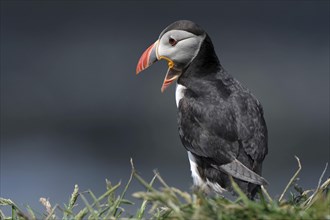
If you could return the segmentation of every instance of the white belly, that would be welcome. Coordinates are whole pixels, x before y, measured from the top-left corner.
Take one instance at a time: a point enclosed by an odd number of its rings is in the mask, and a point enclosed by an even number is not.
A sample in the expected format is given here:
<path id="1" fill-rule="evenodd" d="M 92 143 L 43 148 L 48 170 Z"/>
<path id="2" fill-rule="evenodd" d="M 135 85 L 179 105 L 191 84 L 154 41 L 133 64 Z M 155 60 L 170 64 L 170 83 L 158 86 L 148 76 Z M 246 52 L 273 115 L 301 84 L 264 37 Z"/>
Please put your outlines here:
<path id="1" fill-rule="evenodd" d="M 184 96 L 184 92 L 186 88 L 185 86 L 178 84 L 177 83 L 175 95 L 177 108 L 178 106 L 179 108 L 179 102 Z"/>
<path id="2" fill-rule="evenodd" d="M 203 186 L 205 183 L 200 176 L 197 168 L 197 164 L 196 164 L 194 156 L 188 151 L 188 156 L 190 165 L 191 173 L 193 180 L 194 185 L 199 186 Z"/>
<path id="3" fill-rule="evenodd" d="M 198 187 L 203 191 L 206 193 L 211 193 L 212 191 L 217 193 L 220 194 L 227 190 L 223 188 L 218 184 L 219 183 L 208 181 L 210 180 L 206 178 L 206 181 L 203 180 L 200 175 L 198 170 L 197 165 L 195 158 L 192 153 L 188 151 L 188 156 L 190 164 L 191 173 L 193 180 L 194 185 Z"/>

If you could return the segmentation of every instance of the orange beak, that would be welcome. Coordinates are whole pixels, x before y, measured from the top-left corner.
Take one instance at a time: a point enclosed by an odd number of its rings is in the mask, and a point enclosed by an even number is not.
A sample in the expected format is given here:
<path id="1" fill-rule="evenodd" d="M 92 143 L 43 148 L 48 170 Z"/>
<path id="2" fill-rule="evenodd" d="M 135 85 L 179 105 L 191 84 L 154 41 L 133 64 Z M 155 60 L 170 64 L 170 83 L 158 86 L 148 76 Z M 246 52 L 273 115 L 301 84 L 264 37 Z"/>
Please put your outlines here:
<path id="1" fill-rule="evenodd" d="M 141 56 L 137 65 L 136 70 L 136 74 L 140 74 L 139 73 L 147 68 L 155 62 L 158 61 L 156 53 L 156 48 L 158 44 L 158 39 L 157 41 L 147 48 L 143 54 Z"/>
<path id="2" fill-rule="evenodd" d="M 174 62 L 170 59 L 164 56 L 162 56 L 158 57 L 157 53 L 157 49 L 159 41 L 158 39 L 156 42 L 146 49 L 146 50 L 141 56 L 137 65 L 136 70 L 136 74 L 140 74 L 139 73 L 147 68 L 157 61 L 161 59 L 167 60 L 169 68 L 165 77 L 163 84 L 161 88 L 161 92 L 164 92 L 167 87 L 171 84 L 180 76 L 182 72 L 181 71 L 174 68 Z"/>

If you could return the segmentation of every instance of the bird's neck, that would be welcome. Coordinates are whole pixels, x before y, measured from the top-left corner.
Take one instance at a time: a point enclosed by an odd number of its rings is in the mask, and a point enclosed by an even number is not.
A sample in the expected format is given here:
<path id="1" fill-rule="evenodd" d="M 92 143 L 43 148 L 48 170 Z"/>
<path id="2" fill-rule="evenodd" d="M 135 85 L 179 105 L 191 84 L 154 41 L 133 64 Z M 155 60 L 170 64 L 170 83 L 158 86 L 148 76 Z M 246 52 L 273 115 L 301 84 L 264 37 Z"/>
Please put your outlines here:
<path id="1" fill-rule="evenodd" d="M 203 43 L 197 55 L 188 67 L 184 70 L 182 74 L 178 80 L 178 84 L 185 85 L 187 81 L 198 80 L 196 81 L 203 80 L 225 80 L 225 81 L 231 77 L 222 67 L 218 58 L 216 54 L 211 40 L 207 34 Z"/>

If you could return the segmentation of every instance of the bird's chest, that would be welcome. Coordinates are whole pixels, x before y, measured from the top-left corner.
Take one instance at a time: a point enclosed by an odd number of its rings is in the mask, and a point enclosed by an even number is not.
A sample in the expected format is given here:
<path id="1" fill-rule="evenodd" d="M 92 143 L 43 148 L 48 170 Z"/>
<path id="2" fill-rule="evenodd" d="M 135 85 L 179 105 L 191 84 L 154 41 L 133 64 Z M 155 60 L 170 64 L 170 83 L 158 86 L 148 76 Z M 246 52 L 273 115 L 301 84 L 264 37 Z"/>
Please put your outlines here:
<path id="1" fill-rule="evenodd" d="M 186 129 L 193 125 L 193 122 L 197 120 L 196 116 L 196 112 L 194 108 L 191 105 L 197 101 L 191 97 L 191 91 L 184 86 L 179 84 L 177 84 L 176 88 L 175 97 L 176 103 L 178 110 L 178 119 L 179 129 Z"/>
<path id="2" fill-rule="evenodd" d="M 234 113 L 227 101 L 215 92 L 203 91 L 196 89 L 192 90 L 190 87 L 186 87 L 178 84 L 176 90 L 176 101 L 178 109 L 178 124 L 180 137 L 183 142 L 190 145 L 195 144 L 201 145 L 200 144 L 212 141 L 211 136 L 228 137 L 230 140 L 235 134 L 235 126 Z"/>
<path id="3" fill-rule="evenodd" d="M 191 110 L 188 105 L 189 101 L 189 97 L 186 96 L 187 88 L 181 84 L 177 84 L 175 93 L 175 97 L 176 103 L 178 110 L 178 121 L 179 134 L 181 138 L 182 141 L 187 138 L 187 136 L 193 127 L 191 120 L 193 118 Z"/>
<path id="4" fill-rule="evenodd" d="M 184 86 L 180 84 L 177 84 L 175 94 L 175 98 L 177 107 L 179 108 L 179 103 L 182 98 L 184 98 L 184 94 L 187 88 Z"/>
<path id="5" fill-rule="evenodd" d="M 179 133 L 181 138 L 183 142 L 190 142 L 200 135 L 201 131 L 203 112 L 202 103 L 193 95 L 191 90 L 182 85 L 177 84 L 175 96 L 177 106 L 178 110 L 178 123 Z"/>
<path id="6" fill-rule="evenodd" d="M 176 88 L 175 97 L 176 103 L 178 110 L 179 118 L 178 116 L 179 125 L 183 123 L 187 123 L 191 125 L 196 125 L 196 123 L 207 120 L 209 115 L 215 111 L 221 111 L 221 102 L 215 96 L 210 93 L 202 92 L 180 84 L 177 84 Z"/>

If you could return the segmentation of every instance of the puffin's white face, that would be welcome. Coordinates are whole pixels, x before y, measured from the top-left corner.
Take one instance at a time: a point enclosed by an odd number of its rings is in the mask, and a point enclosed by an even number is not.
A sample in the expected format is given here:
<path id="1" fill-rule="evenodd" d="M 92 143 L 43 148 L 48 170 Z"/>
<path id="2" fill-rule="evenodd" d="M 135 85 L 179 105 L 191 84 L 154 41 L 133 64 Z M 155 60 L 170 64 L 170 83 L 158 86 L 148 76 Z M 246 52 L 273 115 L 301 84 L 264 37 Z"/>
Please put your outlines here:
<path id="1" fill-rule="evenodd" d="M 198 53 L 200 48 L 201 44 L 205 37 L 205 35 L 199 36 L 193 34 L 189 32 L 181 30 L 171 30 L 162 35 L 158 42 L 156 50 L 156 55 L 158 60 L 163 59 L 167 60 L 169 63 L 169 67 L 178 70 L 182 70 L 189 65 Z M 170 63 L 173 62 L 173 64 Z"/>
<path id="2" fill-rule="evenodd" d="M 173 29 L 164 33 L 162 36 L 143 53 L 138 63 L 136 70 L 137 74 L 145 69 L 158 60 L 163 59 L 167 61 L 169 67 L 164 80 L 161 90 L 162 92 L 181 75 L 184 69 L 191 63 L 198 53 L 202 44 L 202 43 L 206 36 L 206 34 L 196 35 L 190 32 L 182 30 L 177 30 Z"/>

